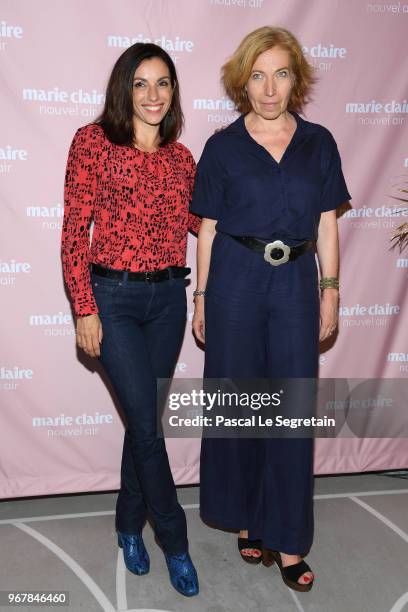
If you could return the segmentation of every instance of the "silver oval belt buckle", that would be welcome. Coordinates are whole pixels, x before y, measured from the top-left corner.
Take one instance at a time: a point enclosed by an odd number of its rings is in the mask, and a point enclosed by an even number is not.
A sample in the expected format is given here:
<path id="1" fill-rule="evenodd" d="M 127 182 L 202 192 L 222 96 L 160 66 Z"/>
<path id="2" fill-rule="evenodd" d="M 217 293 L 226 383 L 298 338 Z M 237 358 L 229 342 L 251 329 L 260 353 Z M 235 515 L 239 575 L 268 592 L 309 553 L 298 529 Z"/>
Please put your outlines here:
<path id="1" fill-rule="evenodd" d="M 291 249 L 288 245 L 284 244 L 281 240 L 276 240 L 273 242 L 265 245 L 264 256 L 265 261 L 274 266 L 278 266 L 288 262 Z"/>

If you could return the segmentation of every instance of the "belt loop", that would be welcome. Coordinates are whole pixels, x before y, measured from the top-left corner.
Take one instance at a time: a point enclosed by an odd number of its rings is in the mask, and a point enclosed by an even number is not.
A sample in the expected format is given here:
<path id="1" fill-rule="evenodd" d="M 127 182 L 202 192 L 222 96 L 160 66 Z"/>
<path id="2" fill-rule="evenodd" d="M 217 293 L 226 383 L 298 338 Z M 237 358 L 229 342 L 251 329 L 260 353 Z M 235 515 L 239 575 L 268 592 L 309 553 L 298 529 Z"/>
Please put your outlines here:
<path id="1" fill-rule="evenodd" d="M 168 271 L 168 276 L 169 280 L 173 279 L 173 271 L 170 265 L 167 269 Z"/>
<path id="2" fill-rule="evenodd" d="M 123 271 L 122 282 L 125 286 L 127 284 L 128 280 L 128 271 Z"/>

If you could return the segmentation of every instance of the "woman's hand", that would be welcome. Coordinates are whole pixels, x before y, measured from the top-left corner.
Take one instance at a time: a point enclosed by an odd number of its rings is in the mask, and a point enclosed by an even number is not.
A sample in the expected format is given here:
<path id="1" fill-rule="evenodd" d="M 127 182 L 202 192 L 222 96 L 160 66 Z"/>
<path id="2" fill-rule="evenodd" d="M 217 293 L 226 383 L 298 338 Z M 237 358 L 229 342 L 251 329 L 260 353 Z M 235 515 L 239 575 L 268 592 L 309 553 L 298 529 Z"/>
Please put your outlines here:
<path id="1" fill-rule="evenodd" d="M 85 353 L 92 357 L 100 357 L 100 344 L 102 341 L 103 334 L 102 329 L 102 325 L 98 314 L 93 314 L 83 317 L 79 317 L 77 320 L 77 345 L 85 351 Z"/>
<path id="2" fill-rule="evenodd" d="M 205 331 L 204 308 L 204 296 L 197 296 L 195 299 L 195 306 L 193 318 L 192 323 L 193 332 L 195 336 L 201 343 L 205 344 Z"/>
<path id="3" fill-rule="evenodd" d="M 319 340 L 322 341 L 324 340 L 334 333 L 338 322 L 338 312 L 339 294 L 337 289 L 328 288 L 323 290 L 320 302 L 320 331 Z"/>

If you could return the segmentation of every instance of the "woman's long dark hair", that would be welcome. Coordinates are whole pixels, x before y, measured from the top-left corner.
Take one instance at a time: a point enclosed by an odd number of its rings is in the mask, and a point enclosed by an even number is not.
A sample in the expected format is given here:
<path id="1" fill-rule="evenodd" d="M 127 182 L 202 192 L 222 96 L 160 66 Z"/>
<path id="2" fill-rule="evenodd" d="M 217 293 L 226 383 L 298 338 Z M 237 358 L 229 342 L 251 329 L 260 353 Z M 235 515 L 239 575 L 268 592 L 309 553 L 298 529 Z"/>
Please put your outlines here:
<path id="1" fill-rule="evenodd" d="M 160 146 L 176 141 L 182 130 L 184 120 L 180 102 L 179 86 L 175 66 L 170 56 L 160 46 L 150 43 L 136 43 L 127 49 L 117 60 L 110 76 L 107 88 L 104 108 L 101 114 L 94 122 L 102 127 L 108 139 L 115 144 L 133 146 L 135 136 L 133 122 L 133 84 L 134 74 L 139 65 L 145 60 L 153 58 L 159 58 L 167 65 L 173 90 L 172 102 L 168 112 L 160 124 L 160 135 L 161 139 Z"/>

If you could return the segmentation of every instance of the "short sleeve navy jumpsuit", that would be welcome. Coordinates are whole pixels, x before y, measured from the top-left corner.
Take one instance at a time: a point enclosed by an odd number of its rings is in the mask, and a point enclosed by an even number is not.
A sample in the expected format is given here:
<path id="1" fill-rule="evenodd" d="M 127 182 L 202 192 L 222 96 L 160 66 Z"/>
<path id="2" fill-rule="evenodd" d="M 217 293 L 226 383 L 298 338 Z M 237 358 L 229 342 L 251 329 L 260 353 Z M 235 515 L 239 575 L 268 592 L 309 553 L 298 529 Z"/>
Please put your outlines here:
<path id="1" fill-rule="evenodd" d="M 245 126 L 244 114 L 226 128 L 210 137 L 206 144 L 198 165 L 191 211 L 201 216 L 217 220 L 205 297 L 205 378 L 239 378 L 316 377 L 318 373 L 319 329 L 319 307 L 318 273 L 314 250 L 309 250 L 295 260 L 273 267 L 261 255 L 233 239 L 230 235 L 255 237 L 269 242 L 279 238 L 291 247 L 306 240 L 316 240 L 321 212 L 332 210 L 350 199 L 343 175 L 337 145 L 331 133 L 324 127 L 307 121 L 291 110 L 297 124 L 296 131 L 279 163 L 251 137 Z M 267 548 L 290 554 L 308 553 L 313 539 L 313 438 L 214 439 L 204 437 L 201 448 L 200 500 L 201 516 L 206 522 L 234 530 L 248 529 L 250 539 L 261 539 Z"/>

